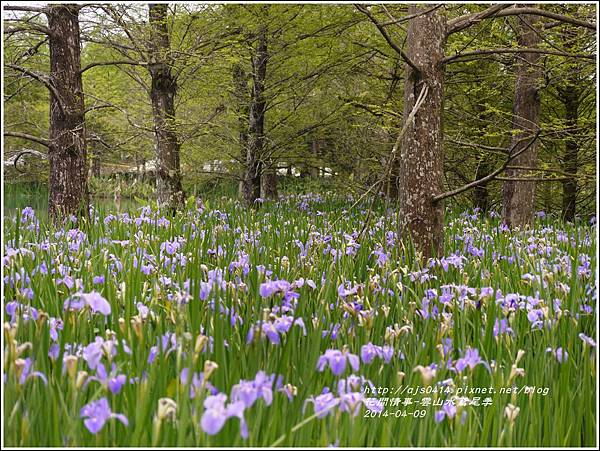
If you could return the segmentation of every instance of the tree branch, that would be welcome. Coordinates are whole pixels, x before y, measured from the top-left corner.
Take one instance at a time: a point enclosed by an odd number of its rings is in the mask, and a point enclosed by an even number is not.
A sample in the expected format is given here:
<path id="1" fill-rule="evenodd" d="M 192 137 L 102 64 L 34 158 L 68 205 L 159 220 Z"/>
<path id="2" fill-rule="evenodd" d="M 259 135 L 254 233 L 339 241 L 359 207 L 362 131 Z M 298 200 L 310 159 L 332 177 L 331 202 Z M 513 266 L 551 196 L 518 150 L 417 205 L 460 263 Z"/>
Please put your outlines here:
<path id="1" fill-rule="evenodd" d="M 523 7 L 499 8 L 506 5 L 495 5 L 480 13 L 465 15 L 452 20 L 448 24 L 448 28 L 447 33 L 450 34 L 459 31 L 487 18 L 493 18 L 510 16 L 527 14 L 540 16 L 550 18 L 562 22 L 590 29 L 595 31 L 597 27 L 596 23 L 588 22 L 574 18 L 533 7 Z M 492 11 L 495 7 L 497 9 Z"/>
<path id="2" fill-rule="evenodd" d="M 430 13 L 445 5 L 442 4 L 438 4 L 424 11 L 414 14 L 403 17 L 399 19 L 395 19 L 380 23 L 382 26 L 386 26 L 394 24 L 399 24 L 410 20 Z"/>
<path id="3" fill-rule="evenodd" d="M 473 188 L 486 183 L 494 179 L 507 168 L 510 162 L 530 148 L 535 143 L 541 132 L 539 129 L 534 136 L 526 146 L 513 154 L 512 152 L 523 140 L 517 141 L 509 150 L 509 156 L 503 165 L 488 175 L 454 190 L 449 191 L 433 197 L 432 201 L 436 203 L 446 198 L 454 196 Z"/>
<path id="4" fill-rule="evenodd" d="M 44 35 L 50 35 L 51 33 L 50 29 L 44 26 L 37 24 L 33 24 L 31 23 L 24 26 L 17 26 L 9 27 L 4 29 L 4 34 L 10 35 L 9 37 L 16 33 L 23 32 L 33 32 L 35 31 Z"/>
<path id="5" fill-rule="evenodd" d="M 119 61 L 115 61 L 97 62 L 91 63 L 87 65 L 78 72 L 82 74 L 86 71 L 95 67 L 101 66 L 118 65 L 139 65 L 143 66 L 148 64 L 145 62 L 141 62 L 130 60 L 123 60 Z"/>
<path id="6" fill-rule="evenodd" d="M 44 138 L 38 137 L 24 133 L 18 132 L 4 131 L 4 136 L 19 138 L 28 140 L 42 145 L 48 148 L 50 144 L 48 140 Z"/>
<path id="7" fill-rule="evenodd" d="M 40 7 L 15 5 L 6 5 L 2 7 L 4 11 L 17 11 L 28 12 L 45 13 L 49 10 L 48 9 L 44 7 Z"/>
<path id="8" fill-rule="evenodd" d="M 46 75 L 35 72 L 18 65 L 10 64 L 5 64 L 5 67 L 10 68 L 27 76 L 38 81 L 48 88 L 58 101 L 58 105 L 60 109 L 62 114 L 65 115 L 65 111 L 62 99 L 60 95 L 57 90 Z"/>
<path id="9" fill-rule="evenodd" d="M 383 108 L 379 105 L 367 104 L 362 103 L 355 100 L 345 99 L 341 99 L 346 101 L 346 104 L 366 111 L 373 115 L 377 117 L 381 117 L 387 114 L 388 115 L 393 116 L 398 118 L 402 118 L 402 114 L 396 112 L 388 109 Z"/>
<path id="10" fill-rule="evenodd" d="M 455 33 L 474 25 L 490 17 L 497 17 L 499 12 L 511 6 L 510 4 L 501 4 L 497 5 L 493 5 L 481 12 L 461 16 L 448 22 L 446 33 L 448 35 Z"/>
<path id="11" fill-rule="evenodd" d="M 498 48 L 496 49 L 483 49 L 454 55 L 443 58 L 441 62 L 443 64 L 448 64 L 454 62 L 461 62 L 461 58 L 493 54 L 502 54 L 533 53 L 555 55 L 567 57 L 589 59 L 594 60 L 597 58 L 593 55 L 583 54 L 572 54 L 567 52 L 563 52 L 555 50 L 532 48 Z"/>
<path id="12" fill-rule="evenodd" d="M 495 153 L 500 152 L 504 155 L 507 151 L 505 147 L 489 146 L 481 144 L 470 142 L 463 141 L 450 138 L 448 138 L 447 141 L 464 147 L 478 148 L 484 150 L 490 151 Z"/>
<path id="13" fill-rule="evenodd" d="M 27 173 L 25 171 L 21 171 L 18 166 L 18 162 L 20 158 L 27 154 L 36 156 L 37 157 L 43 159 L 47 159 L 47 155 L 46 155 L 41 152 L 33 150 L 28 149 L 24 149 L 19 152 L 14 158 L 13 162 L 12 163 L 14 167 L 19 173 L 23 174 Z"/>
<path id="14" fill-rule="evenodd" d="M 380 24 L 374 16 L 369 12 L 367 8 L 362 5 L 356 4 L 355 3 L 355 7 L 361 12 L 367 16 L 371 21 L 378 29 L 380 33 L 391 47 L 399 54 L 402 58 L 417 74 L 421 73 L 420 69 L 417 67 L 403 50 L 402 48 L 397 45 L 386 31 L 384 26 Z"/>
<path id="15" fill-rule="evenodd" d="M 496 177 L 495 180 L 502 181 L 526 182 L 533 182 L 531 181 L 540 182 L 549 182 L 573 180 L 569 177 L 556 177 L 552 178 L 544 177 Z"/>

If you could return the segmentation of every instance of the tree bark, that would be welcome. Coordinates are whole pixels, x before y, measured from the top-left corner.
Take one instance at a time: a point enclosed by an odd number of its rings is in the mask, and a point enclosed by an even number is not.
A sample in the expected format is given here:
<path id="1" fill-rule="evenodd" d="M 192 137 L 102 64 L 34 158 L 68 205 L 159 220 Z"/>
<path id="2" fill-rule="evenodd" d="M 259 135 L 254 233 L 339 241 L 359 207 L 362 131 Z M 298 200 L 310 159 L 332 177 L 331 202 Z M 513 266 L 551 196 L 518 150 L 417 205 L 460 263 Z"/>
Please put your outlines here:
<path id="1" fill-rule="evenodd" d="M 576 213 L 576 204 L 578 189 L 578 185 L 576 175 L 578 171 L 579 157 L 579 146 L 577 136 L 577 130 L 579 119 L 579 108 L 580 98 L 582 94 L 582 82 L 577 65 L 567 74 L 565 86 L 558 89 L 558 96 L 564 107 L 565 111 L 565 120 L 566 132 L 565 149 L 562 160 L 562 168 L 565 173 L 574 175 L 563 182 L 562 217 L 564 221 L 573 221 Z M 567 28 L 565 31 L 565 47 L 570 51 L 574 51 L 575 41 L 577 36 L 576 32 Z"/>
<path id="2" fill-rule="evenodd" d="M 474 187 L 473 192 L 473 203 L 475 208 L 479 208 L 484 213 L 488 211 L 490 207 L 490 201 L 488 188 L 486 183 Z M 475 180 L 478 180 L 486 176 L 490 173 L 493 168 L 491 168 L 487 160 L 488 156 L 487 158 L 484 154 L 480 159 L 478 163 L 475 176 Z"/>
<path id="3" fill-rule="evenodd" d="M 432 197 L 443 192 L 443 135 L 442 124 L 443 106 L 444 72 L 441 62 L 444 56 L 445 34 L 445 19 L 436 11 L 414 17 L 410 22 L 407 35 L 407 56 L 420 71 L 416 72 L 408 62 L 405 66 L 404 102 L 404 119 L 405 125 L 421 91 L 427 87 L 428 91 L 423 103 L 407 127 L 401 143 L 399 163 L 399 232 L 401 237 L 410 238 L 416 249 L 426 258 L 439 254 L 443 244 L 443 225 L 444 215 L 442 202 L 433 202 Z M 408 15 L 416 15 L 428 9 L 410 5 Z"/>
<path id="4" fill-rule="evenodd" d="M 264 152 L 265 136 L 264 132 L 266 107 L 265 92 L 265 86 L 268 57 L 267 40 L 267 32 L 266 28 L 263 24 L 259 29 L 257 37 L 257 45 L 252 61 L 253 73 L 252 77 L 253 81 L 252 93 L 252 97 L 249 114 L 249 131 L 247 143 L 246 160 L 246 169 L 243 182 L 243 197 L 247 206 L 256 206 L 256 200 L 260 197 L 261 189 L 262 158 L 264 158 Z"/>
<path id="5" fill-rule="evenodd" d="M 482 213 L 487 213 L 491 205 L 490 195 L 487 182 L 477 186 L 473 190 L 472 196 L 474 207 L 480 209 Z M 475 180 L 481 179 L 489 175 L 494 170 L 494 166 L 490 160 L 489 155 L 483 154 L 479 157 L 475 175 Z M 478 105 L 479 117 L 480 123 L 483 124 L 494 120 L 493 115 L 487 112 L 484 105 Z M 483 135 L 480 139 L 484 139 Z"/>
<path id="6" fill-rule="evenodd" d="M 182 187 L 180 163 L 180 143 L 176 132 L 175 98 L 177 94 L 177 80 L 171 71 L 170 44 L 167 22 L 167 4 L 149 4 L 149 21 L 152 31 L 148 68 L 151 78 L 151 87 L 150 96 L 152 105 L 155 136 L 156 168 L 156 191 L 158 204 L 174 211 L 181 207 L 185 200 L 185 194 Z"/>
<path id="7" fill-rule="evenodd" d="M 262 197 L 266 199 L 275 199 L 278 197 L 277 182 L 277 178 L 276 169 L 272 162 L 269 161 L 263 171 L 261 179 L 262 187 L 261 186 Z"/>
<path id="8" fill-rule="evenodd" d="M 565 150 L 563 158 L 563 171 L 574 175 L 563 182 L 563 195 L 562 216 L 565 221 L 574 221 L 576 210 L 576 201 L 578 189 L 576 176 L 578 169 L 578 161 L 579 151 L 575 128 L 578 124 L 579 93 L 575 86 L 570 86 L 563 91 L 560 96 L 565 108 L 566 119 L 565 124 L 567 128 L 567 137 L 565 143 Z"/>
<path id="9" fill-rule="evenodd" d="M 540 99 L 538 89 L 538 85 L 541 75 L 539 63 L 541 55 L 537 53 L 524 53 L 518 55 L 516 74 L 512 126 L 513 132 L 512 141 L 513 145 L 522 140 L 519 144 L 515 146 L 513 152 L 518 152 L 522 147 L 527 145 L 527 141 L 523 139 L 534 134 L 539 129 L 540 113 Z M 505 181 L 503 185 L 503 220 L 510 227 L 527 227 L 533 221 L 536 181 Z M 538 20 L 535 16 L 523 15 L 518 17 L 521 22 L 518 40 L 520 47 L 535 48 L 540 44 L 539 34 L 532 29 Z M 537 142 L 512 161 L 510 165 L 535 168 L 537 164 Z M 507 178 L 522 178 L 528 175 L 528 170 L 508 169 L 505 174 Z"/>
<path id="10" fill-rule="evenodd" d="M 80 35 L 78 15 L 80 6 L 74 5 L 51 5 L 48 9 L 48 23 L 50 31 L 49 43 L 51 72 L 50 83 L 54 88 L 50 94 L 49 138 L 48 155 L 50 169 L 49 180 L 49 193 L 48 208 L 50 217 L 55 221 L 62 219 L 67 215 L 87 215 L 89 202 L 87 156 L 83 86 L 80 71 Z"/>
<path id="11" fill-rule="evenodd" d="M 390 155 L 388 159 L 384 160 L 384 167 L 387 165 L 392 165 L 389 169 L 389 176 L 387 180 L 385 180 L 385 184 L 384 188 L 386 197 L 390 200 L 394 200 L 398 199 L 399 195 L 398 187 L 399 179 L 399 171 L 400 161 L 397 155 L 396 156 Z M 389 132 L 389 142 L 394 143 L 396 139 L 398 133 L 395 129 Z"/>
<path id="12" fill-rule="evenodd" d="M 242 65 L 236 62 L 233 67 L 233 72 L 234 90 L 233 95 L 236 108 L 236 113 L 238 118 L 240 155 L 240 161 L 244 162 L 244 174 L 248 139 L 249 125 L 249 113 L 250 93 L 248 87 L 248 77 Z M 243 198 L 244 177 L 241 176 L 239 186 L 239 196 Z"/>
<path id="13" fill-rule="evenodd" d="M 97 154 L 93 154 L 90 160 L 91 162 L 91 168 L 90 173 L 92 177 L 100 177 L 101 173 L 101 167 L 100 158 Z"/>

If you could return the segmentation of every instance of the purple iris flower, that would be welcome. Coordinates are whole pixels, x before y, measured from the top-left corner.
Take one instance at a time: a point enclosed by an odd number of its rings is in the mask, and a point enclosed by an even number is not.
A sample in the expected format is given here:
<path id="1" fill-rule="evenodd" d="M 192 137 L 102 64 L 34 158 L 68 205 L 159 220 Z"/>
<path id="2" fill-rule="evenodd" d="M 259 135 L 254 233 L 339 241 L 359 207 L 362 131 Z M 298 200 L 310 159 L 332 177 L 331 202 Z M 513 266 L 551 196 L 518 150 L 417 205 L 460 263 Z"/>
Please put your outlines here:
<path id="1" fill-rule="evenodd" d="M 497 319 L 496 318 L 495 323 L 493 329 L 493 336 L 496 337 L 505 334 L 514 335 L 514 331 L 513 330 L 509 325 L 508 320 L 505 318 L 499 320 Z"/>
<path id="2" fill-rule="evenodd" d="M 63 310 L 68 310 L 77 311 L 83 309 L 86 305 L 84 300 L 83 299 L 79 297 L 72 296 L 68 298 L 67 298 L 63 304 Z"/>
<path id="3" fill-rule="evenodd" d="M 200 291 L 199 296 L 202 301 L 206 300 L 208 297 L 212 288 L 212 283 L 209 283 L 201 281 L 200 284 Z"/>
<path id="4" fill-rule="evenodd" d="M 568 352 L 561 347 L 555 349 L 555 350 L 550 347 L 546 349 L 546 352 L 550 352 L 557 360 L 560 363 L 565 363 L 568 358 Z"/>
<path id="5" fill-rule="evenodd" d="M 267 405 L 271 405 L 273 398 L 273 393 L 272 389 L 274 380 L 274 375 L 268 376 L 263 372 L 259 371 L 256 376 L 254 381 L 248 381 L 242 380 L 237 384 L 232 387 L 231 398 L 233 402 L 241 401 L 244 405 L 245 409 L 251 407 L 258 398 L 262 397 Z"/>
<path id="6" fill-rule="evenodd" d="M 204 372 L 194 373 L 193 372 L 191 382 L 189 376 L 189 368 L 183 368 L 180 375 L 180 380 L 182 385 L 186 385 L 190 381 L 190 398 L 193 399 L 195 398 L 197 394 L 200 394 L 203 388 L 208 389 L 211 394 L 214 395 L 218 394 L 218 390 L 209 382 L 204 380 Z"/>
<path id="7" fill-rule="evenodd" d="M 252 343 L 257 333 L 265 337 L 273 344 L 278 345 L 281 341 L 281 335 L 287 333 L 294 324 L 298 326 L 302 329 L 304 336 L 307 333 L 303 318 L 295 318 L 288 315 L 284 315 L 280 317 L 276 317 L 273 321 L 262 322 L 257 324 L 249 329 L 246 339 L 247 344 Z"/>
<path id="8" fill-rule="evenodd" d="M 331 392 L 327 392 L 322 394 L 315 397 L 310 397 L 306 402 L 312 402 L 314 406 L 314 411 L 318 418 L 323 418 L 333 411 L 333 409 L 340 403 L 339 399 L 334 396 Z"/>
<path id="9" fill-rule="evenodd" d="M 140 270 L 143 274 L 148 275 L 150 275 L 154 270 L 155 269 L 153 265 L 151 264 L 146 264 L 148 265 L 143 264 L 140 266 Z"/>
<path id="10" fill-rule="evenodd" d="M 594 339 L 593 338 L 588 336 L 583 333 L 581 333 L 577 336 L 585 343 L 591 347 L 594 348 L 596 347 L 596 343 Z"/>
<path id="11" fill-rule="evenodd" d="M 283 315 L 283 316 L 276 318 L 273 323 L 277 331 L 281 333 L 287 333 L 292 326 L 295 325 L 299 326 L 302 330 L 305 337 L 307 333 L 306 328 L 304 322 L 302 318 L 295 318 L 292 316 L 287 315 Z"/>
<path id="12" fill-rule="evenodd" d="M 28 305 L 24 305 L 15 301 L 13 301 L 6 304 L 6 312 L 11 318 L 10 324 L 15 324 L 19 313 L 21 314 L 21 318 L 23 322 L 28 322 L 26 321 L 32 320 L 36 321 L 38 318 L 38 310 Z"/>
<path id="13" fill-rule="evenodd" d="M 52 340 L 56 342 L 57 340 L 58 342 L 58 330 L 62 330 L 64 326 L 63 321 L 60 319 L 55 318 L 50 316 L 49 321 L 49 334 Z"/>
<path id="14" fill-rule="evenodd" d="M 97 381 L 103 385 L 111 391 L 111 393 L 116 394 L 120 392 L 127 379 L 126 375 L 122 374 L 118 375 L 116 373 L 116 366 L 113 362 L 112 367 L 110 374 L 108 374 L 103 364 L 99 363 L 96 368 L 96 376 L 92 376 L 88 378 L 86 384 L 93 380 Z"/>
<path id="15" fill-rule="evenodd" d="M 336 340 L 338 336 L 338 333 L 341 327 L 340 323 L 335 323 L 330 326 L 330 330 L 324 330 L 322 331 L 322 335 L 323 339 L 325 336 L 330 335 L 332 340 Z"/>
<path id="16" fill-rule="evenodd" d="M 491 297 L 494 293 L 494 289 L 491 287 L 482 287 L 480 293 L 480 299 L 486 298 L 487 297 Z"/>
<path id="17" fill-rule="evenodd" d="M 360 364 L 358 356 L 350 353 L 332 349 L 327 349 L 323 355 L 319 357 L 317 364 L 317 371 L 322 372 L 328 364 L 333 374 L 337 376 L 341 375 L 345 370 L 347 361 L 349 362 L 354 371 L 358 371 Z"/>
<path id="18" fill-rule="evenodd" d="M 378 356 L 381 351 L 381 347 L 376 346 L 369 342 L 368 344 L 361 347 L 361 358 L 364 364 L 369 364 Z"/>
<path id="19" fill-rule="evenodd" d="M 343 298 L 357 294 L 359 289 L 360 285 L 355 285 L 354 287 L 350 288 L 345 288 L 344 284 L 343 283 L 338 286 L 338 296 L 342 298 Z M 350 283 L 348 281 L 347 286 L 350 286 Z"/>
<path id="20" fill-rule="evenodd" d="M 456 408 L 453 403 L 446 401 L 443 405 L 442 409 L 436 412 L 434 416 L 436 423 L 440 423 L 446 417 L 450 419 L 454 418 L 456 414 Z"/>
<path id="21" fill-rule="evenodd" d="M 99 293 L 95 291 L 88 293 L 80 293 L 70 297 L 64 302 L 63 309 L 66 310 L 74 310 L 76 311 L 81 309 L 87 305 L 94 313 L 98 312 L 105 316 L 111 315 L 111 307 L 108 301 Z"/>
<path id="22" fill-rule="evenodd" d="M 274 324 L 270 322 L 266 322 L 262 324 L 262 333 L 268 338 L 271 343 L 275 344 L 279 344 L 280 342 L 280 338 L 279 333 L 276 328 Z"/>
<path id="23" fill-rule="evenodd" d="M 392 346 L 387 345 L 381 346 L 374 345 L 371 343 L 366 344 L 361 347 L 361 358 L 364 364 L 368 364 L 372 362 L 376 357 L 383 359 L 385 363 L 389 363 L 393 357 L 395 351 Z"/>
<path id="24" fill-rule="evenodd" d="M 101 337 L 96 337 L 94 341 L 83 348 L 82 356 L 91 369 L 96 369 L 105 352 L 113 356 L 117 354 L 116 341 L 110 340 L 105 340 Z M 129 349 L 125 347 L 124 352 L 130 353 Z"/>
<path id="25" fill-rule="evenodd" d="M 274 281 L 269 281 L 261 284 L 259 288 L 259 293 L 261 297 L 266 298 L 270 297 L 277 293 L 282 293 L 285 301 L 291 301 L 291 300 L 299 297 L 299 293 L 294 291 L 295 285 L 285 280 L 278 280 Z"/>
<path id="26" fill-rule="evenodd" d="M 93 434 L 98 433 L 104 426 L 107 421 L 112 418 L 118 419 L 120 421 L 126 426 L 128 426 L 128 420 L 124 415 L 112 413 L 107 399 L 104 397 L 96 401 L 91 402 L 83 407 L 80 411 L 80 417 L 85 419 L 84 424 L 89 431 Z"/>
<path id="27" fill-rule="evenodd" d="M 226 407 L 227 395 L 220 393 L 220 394 L 208 396 L 204 402 L 204 406 L 205 410 L 201 419 L 201 427 L 208 435 L 215 435 L 221 430 L 228 418 L 232 417 L 236 417 L 240 419 L 241 435 L 244 439 L 248 437 L 248 429 L 244 417 L 244 405 L 241 401 L 230 403 Z"/>
<path id="28" fill-rule="evenodd" d="M 377 248 L 379 249 L 374 250 L 371 255 L 375 255 L 377 258 L 377 265 L 380 267 L 384 267 L 389 259 L 389 255 L 381 248 Z"/>
<path id="29" fill-rule="evenodd" d="M 55 285 L 64 284 L 68 289 L 72 289 L 75 285 L 75 282 L 73 278 L 69 275 L 65 275 L 64 278 L 57 278 L 55 282 L 57 284 Z"/>
<path id="30" fill-rule="evenodd" d="M 147 361 L 150 364 L 152 364 L 156 358 L 158 356 L 159 352 L 158 346 L 153 346 L 150 348 L 149 355 Z"/>
<path id="31" fill-rule="evenodd" d="M 36 371 L 32 371 L 33 362 L 31 358 L 27 358 L 23 360 L 24 364 L 19 378 L 19 384 L 22 385 L 31 377 L 37 377 L 41 379 L 46 386 L 48 383 L 47 378 L 42 372 Z"/>
<path id="32" fill-rule="evenodd" d="M 351 392 L 349 393 L 345 393 L 340 395 L 339 400 L 339 407 L 340 411 L 345 412 L 350 412 L 352 415 L 354 417 L 358 415 L 360 407 L 364 400 L 364 395 L 359 392 Z"/>
<path id="33" fill-rule="evenodd" d="M 380 356 L 384 361 L 385 363 L 389 363 L 393 357 L 395 351 L 392 347 L 388 345 L 384 345 L 381 349 L 381 352 Z"/>
<path id="34" fill-rule="evenodd" d="M 543 323 L 544 315 L 542 310 L 540 309 L 532 309 L 527 313 L 527 317 L 531 324 L 532 328 L 532 329 L 537 328 L 541 328 Z"/>
<path id="35" fill-rule="evenodd" d="M 481 358 L 477 349 L 468 348 L 463 357 L 457 360 L 455 364 L 455 368 L 458 372 L 462 372 L 468 366 L 472 371 L 478 364 L 482 364 L 483 362 Z"/>

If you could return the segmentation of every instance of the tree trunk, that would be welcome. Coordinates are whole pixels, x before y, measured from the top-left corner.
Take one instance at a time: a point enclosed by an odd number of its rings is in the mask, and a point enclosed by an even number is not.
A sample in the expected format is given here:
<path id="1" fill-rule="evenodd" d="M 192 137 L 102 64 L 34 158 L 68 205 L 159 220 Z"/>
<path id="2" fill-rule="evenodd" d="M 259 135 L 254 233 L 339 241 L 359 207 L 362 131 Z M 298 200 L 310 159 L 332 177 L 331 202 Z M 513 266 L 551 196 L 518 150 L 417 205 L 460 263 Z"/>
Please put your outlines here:
<path id="1" fill-rule="evenodd" d="M 310 172 L 310 168 L 306 164 L 302 164 L 300 168 L 300 175 L 299 173 L 300 178 L 304 179 L 305 178 L 309 178 L 311 174 Z"/>
<path id="2" fill-rule="evenodd" d="M 578 171 L 579 150 L 579 146 L 577 138 L 577 130 L 579 119 L 578 115 L 580 98 L 582 94 L 582 82 L 577 65 L 567 74 L 565 86 L 558 89 L 558 95 L 565 108 L 565 125 L 567 129 L 566 133 L 565 150 L 562 160 L 562 168 L 565 173 L 574 175 L 563 183 L 562 218 L 566 221 L 573 221 L 576 213 L 576 205 L 578 186 L 576 175 Z M 565 31 L 565 47 L 570 51 L 574 51 L 574 44 L 578 33 L 567 28 Z"/>
<path id="3" fill-rule="evenodd" d="M 428 94 L 402 138 L 399 166 L 399 232 L 401 237 L 411 238 L 416 250 L 426 258 L 440 253 L 443 243 L 443 202 L 434 203 L 431 198 L 443 191 L 443 132 L 442 128 L 444 69 L 440 63 L 444 55 L 445 35 L 445 20 L 436 10 L 413 18 L 410 22 L 407 35 L 407 56 L 421 71 L 417 72 L 407 64 L 405 70 L 404 101 L 404 122 L 406 122 L 422 90 L 427 86 Z M 408 15 L 415 15 L 428 8 L 410 5 Z"/>
<path id="4" fill-rule="evenodd" d="M 533 53 L 518 54 L 518 59 L 516 71 L 515 94 L 513 109 L 513 131 L 517 131 L 512 137 L 513 152 L 518 152 L 524 147 L 528 145 L 529 140 L 524 138 L 530 137 L 539 129 L 540 113 L 540 99 L 538 89 L 541 72 L 539 64 L 541 54 Z M 527 227 L 533 221 L 536 181 L 505 181 L 503 185 L 503 220 L 510 227 Z M 526 48 L 536 48 L 540 42 L 539 34 L 532 29 L 537 21 L 534 16 L 523 15 L 518 16 L 521 21 L 518 39 L 520 46 Z M 521 154 L 511 162 L 511 166 L 518 166 L 532 168 L 537 167 L 537 146 L 535 142 L 528 150 Z M 519 169 L 508 169 L 505 177 L 514 178 L 526 178 L 531 171 Z"/>
<path id="5" fill-rule="evenodd" d="M 398 199 L 399 195 L 398 187 L 399 179 L 399 165 L 400 161 L 397 155 L 395 156 L 391 155 L 386 159 L 384 161 L 384 170 L 389 171 L 389 176 L 385 183 L 385 192 L 387 199 L 392 200 L 392 201 Z M 397 129 L 389 132 L 389 142 L 393 144 L 395 141 L 398 133 Z M 389 169 L 385 165 L 392 165 Z"/>
<path id="6" fill-rule="evenodd" d="M 268 162 L 269 166 L 264 169 L 261 180 L 262 182 L 262 197 L 266 199 L 275 199 L 278 197 L 277 184 L 277 178 L 276 169 L 272 162 Z"/>
<path id="7" fill-rule="evenodd" d="M 262 160 L 264 152 L 265 137 L 264 133 L 266 102 L 264 94 L 268 58 L 267 41 L 267 32 L 265 26 L 261 26 L 258 33 L 256 50 L 252 60 L 253 72 L 253 82 L 252 97 L 249 115 L 249 133 L 247 142 L 246 161 L 246 170 L 243 182 L 243 195 L 246 205 L 251 206 L 256 206 L 255 200 L 260 197 L 261 191 L 261 184 Z"/>
<path id="8" fill-rule="evenodd" d="M 101 169 L 100 156 L 95 153 L 94 153 L 91 158 L 91 170 L 90 172 L 92 177 L 100 177 L 101 173 Z"/>
<path id="9" fill-rule="evenodd" d="M 579 101 L 578 96 L 579 93 L 575 86 L 570 86 L 562 92 L 561 99 L 564 105 L 566 116 L 567 138 L 565 142 L 565 152 L 563 158 L 563 171 L 574 176 L 563 182 L 563 197 L 562 216 L 565 221 L 573 221 L 575 217 L 577 192 L 578 191 L 576 175 L 578 168 L 578 146 L 575 128 L 578 126 L 578 106 Z"/>
<path id="10" fill-rule="evenodd" d="M 150 94 L 153 112 L 155 136 L 156 166 L 156 191 L 158 204 L 174 211 L 183 205 L 185 197 L 181 181 L 180 158 L 180 144 L 176 133 L 175 112 L 175 97 L 177 93 L 177 82 L 171 71 L 170 54 L 170 46 L 167 22 L 167 4 L 149 4 L 149 20 L 152 30 L 150 57 L 148 68 L 151 78 L 151 89 Z"/>
<path id="11" fill-rule="evenodd" d="M 49 198 L 48 207 L 50 216 L 55 222 L 70 214 L 87 216 L 89 203 L 86 132 L 85 128 L 84 98 L 80 62 L 80 34 L 78 17 L 80 6 L 74 5 L 50 5 L 48 15 L 48 24 L 51 31 L 49 43 L 51 71 L 50 82 L 53 87 L 50 98 L 49 139 L 48 157 L 50 166 L 49 183 Z"/>
<path id="12" fill-rule="evenodd" d="M 475 208 L 479 208 L 484 213 L 488 211 L 490 207 L 490 201 L 487 183 L 484 183 L 473 188 L 473 203 Z M 487 161 L 489 157 L 484 155 L 480 159 L 478 163 L 475 175 L 475 180 L 478 180 L 488 175 L 492 169 Z"/>
<path id="13" fill-rule="evenodd" d="M 245 174 L 245 165 L 248 139 L 249 119 L 249 113 L 250 93 L 248 87 L 248 77 L 241 64 L 236 63 L 233 67 L 234 90 L 233 95 L 236 108 L 236 113 L 238 118 L 240 155 L 240 161 L 244 163 L 244 167 L 243 171 Z M 242 175 L 239 185 L 239 196 L 243 198 L 243 190 L 244 184 Z"/>
<path id="14" fill-rule="evenodd" d="M 311 163 L 308 168 L 310 177 L 315 178 L 319 177 L 319 172 L 318 161 L 320 160 L 321 152 L 321 141 L 318 137 L 313 137 L 311 142 L 311 146 L 310 151 L 312 157 L 311 159 Z"/>

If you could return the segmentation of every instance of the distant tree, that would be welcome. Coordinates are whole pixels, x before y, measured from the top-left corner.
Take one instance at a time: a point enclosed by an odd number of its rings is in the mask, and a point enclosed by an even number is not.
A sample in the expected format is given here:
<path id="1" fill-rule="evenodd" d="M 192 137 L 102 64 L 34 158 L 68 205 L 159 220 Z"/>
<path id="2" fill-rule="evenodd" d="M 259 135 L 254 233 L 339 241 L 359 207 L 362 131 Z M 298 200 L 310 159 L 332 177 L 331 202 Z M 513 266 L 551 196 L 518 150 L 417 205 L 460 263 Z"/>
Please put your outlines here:
<path id="1" fill-rule="evenodd" d="M 181 180 L 180 153 L 180 144 L 178 140 L 175 113 L 175 98 L 177 94 L 177 81 L 172 72 L 171 68 L 173 64 L 171 52 L 167 19 L 168 13 L 168 4 L 148 4 L 149 20 L 152 30 L 150 41 L 149 59 L 147 66 L 151 79 L 150 95 L 154 117 L 156 160 L 156 184 L 157 200 L 159 204 L 176 210 L 183 205 L 185 198 Z"/>
<path id="2" fill-rule="evenodd" d="M 252 76 L 251 101 L 249 109 L 249 121 L 248 134 L 246 142 L 246 164 L 243 182 L 243 198 L 246 204 L 252 206 L 261 194 L 261 175 L 263 168 L 263 161 L 265 150 L 265 117 L 266 109 L 265 88 L 267 73 L 267 67 L 269 58 L 267 38 L 267 26 L 265 22 L 266 17 L 261 17 L 262 21 L 259 26 L 252 52 Z M 269 5 L 264 5 L 260 7 L 261 15 L 268 16 Z"/>
<path id="3" fill-rule="evenodd" d="M 511 162 L 511 166 L 519 166 L 527 168 L 537 168 L 537 142 L 533 143 L 526 151 L 521 151 L 527 144 L 527 138 L 536 133 L 540 128 L 540 111 L 541 105 L 539 89 L 542 81 L 541 54 L 536 52 L 539 48 L 541 40 L 539 30 L 535 28 L 539 22 L 536 16 L 520 15 L 518 39 L 519 46 L 525 49 L 531 49 L 531 52 L 521 54 L 517 63 L 514 96 L 512 128 L 515 132 L 512 136 L 511 146 L 514 153 L 520 153 Z M 507 179 L 503 183 L 503 199 L 502 218 L 508 226 L 524 227 L 530 225 L 534 216 L 536 182 L 524 180 L 531 175 L 528 169 L 507 169 L 505 174 Z"/>

